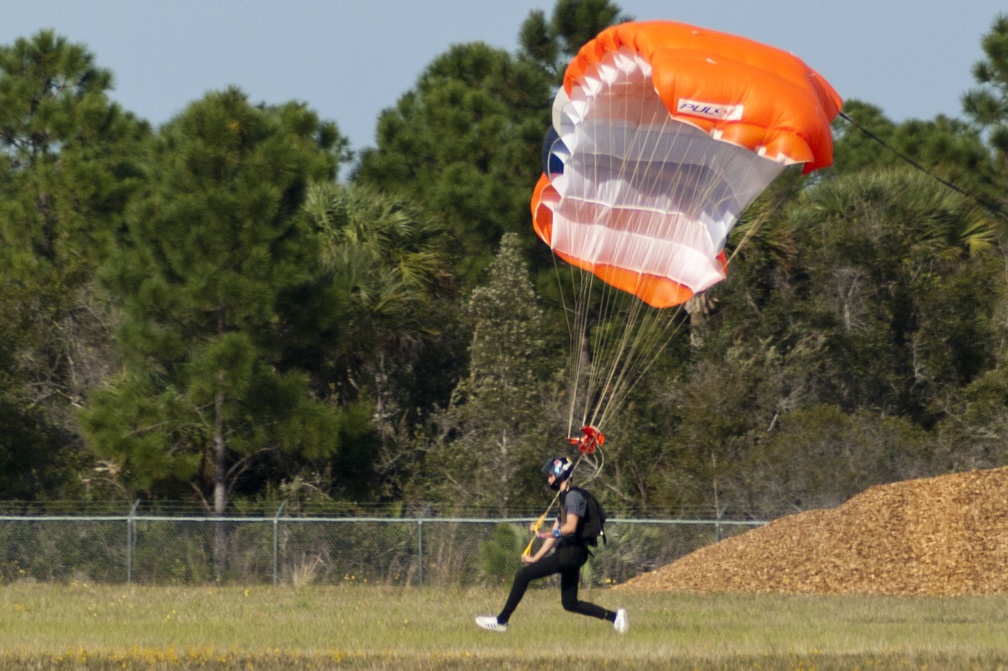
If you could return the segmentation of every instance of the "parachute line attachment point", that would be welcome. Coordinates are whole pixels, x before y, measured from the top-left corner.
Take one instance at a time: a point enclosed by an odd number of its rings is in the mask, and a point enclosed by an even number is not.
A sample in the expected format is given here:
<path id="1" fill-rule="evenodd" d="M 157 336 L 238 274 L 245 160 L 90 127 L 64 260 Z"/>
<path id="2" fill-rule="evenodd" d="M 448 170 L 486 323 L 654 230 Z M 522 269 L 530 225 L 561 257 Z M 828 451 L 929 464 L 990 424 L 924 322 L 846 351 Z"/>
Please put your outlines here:
<path id="1" fill-rule="evenodd" d="M 600 430 L 593 426 L 589 425 L 581 427 L 581 437 L 569 437 L 568 442 L 572 445 L 577 446 L 579 451 L 583 454 L 590 455 L 605 442 L 605 436 Z"/>

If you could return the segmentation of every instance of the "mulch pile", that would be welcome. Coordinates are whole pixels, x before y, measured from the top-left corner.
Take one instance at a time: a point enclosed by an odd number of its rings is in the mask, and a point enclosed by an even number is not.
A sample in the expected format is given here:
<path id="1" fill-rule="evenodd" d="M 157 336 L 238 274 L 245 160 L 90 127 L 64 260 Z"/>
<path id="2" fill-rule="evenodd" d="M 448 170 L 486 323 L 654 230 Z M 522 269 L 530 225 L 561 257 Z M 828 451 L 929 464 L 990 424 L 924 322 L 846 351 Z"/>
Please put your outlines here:
<path id="1" fill-rule="evenodd" d="M 767 592 L 825 594 L 950 595 L 1008 593 L 1008 466 L 872 487 L 837 508 L 799 513 L 701 549 L 663 567 L 633 579 L 616 588 L 630 591 Z"/>

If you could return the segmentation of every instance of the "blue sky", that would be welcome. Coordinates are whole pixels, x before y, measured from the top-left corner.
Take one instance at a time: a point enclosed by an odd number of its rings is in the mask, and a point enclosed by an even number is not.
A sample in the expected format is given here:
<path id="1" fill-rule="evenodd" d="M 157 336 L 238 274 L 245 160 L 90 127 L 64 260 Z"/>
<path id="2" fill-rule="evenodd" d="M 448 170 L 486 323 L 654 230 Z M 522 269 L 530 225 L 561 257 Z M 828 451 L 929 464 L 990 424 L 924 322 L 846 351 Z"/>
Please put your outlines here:
<path id="1" fill-rule="evenodd" d="M 453 43 L 480 41 L 514 52 L 521 23 L 533 8 L 551 14 L 554 0 L 141 0 L 20 0 L 7 6 L 0 24 L 0 44 L 11 45 L 15 39 L 48 28 L 91 49 L 99 65 L 113 71 L 117 82 L 113 97 L 127 109 L 159 126 L 208 92 L 237 84 L 256 102 L 305 101 L 324 118 L 336 121 L 355 149 L 372 145 L 376 116 L 411 88 L 422 70 Z M 970 67 L 983 56 L 980 43 L 999 12 L 1008 13 L 1004 0 L 750 0 L 682 2 L 650 0 L 616 0 L 625 12 L 639 19 L 671 19 L 742 35 L 793 52 L 826 77 L 845 98 L 856 98 L 878 105 L 891 120 L 929 119 L 939 114 L 961 116 L 960 95 L 974 84 Z"/>

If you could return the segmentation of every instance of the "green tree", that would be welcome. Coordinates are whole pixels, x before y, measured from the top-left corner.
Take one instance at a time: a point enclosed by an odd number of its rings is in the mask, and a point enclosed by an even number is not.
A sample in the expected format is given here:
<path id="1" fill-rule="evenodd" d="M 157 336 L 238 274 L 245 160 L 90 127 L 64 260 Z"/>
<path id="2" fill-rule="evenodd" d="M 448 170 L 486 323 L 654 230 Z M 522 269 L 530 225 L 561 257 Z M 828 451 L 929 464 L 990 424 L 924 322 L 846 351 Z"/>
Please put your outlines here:
<path id="1" fill-rule="evenodd" d="M 111 102 L 106 94 L 113 84 L 110 72 L 97 66 L 93 54 L 50 31 L 41 31 L 31 39 L 19 38 L 13 46 L 0 47 L 0 290 L 0 335 L 16 349 L 9 363 L 14 380 L 8 390 L 16 404 L 32 408 L 37 420 L 65 431 L 73 429 L 73 410 L 115 363 L 107 346 L 111 316 L 92 283 L 96 268 L 109 252 L 122 225 L 125 203 L 143 181 L 137 159 L 140 147 L 149 134 L 149 128 Z"/>
<path id="2" fill-rule="evenodd" d="M 556 419 L 561 412 L 545 400 L 550 398 L 550 358 L 545 343 L 543 315 L 530 280 L 517 234 L 506 234 L 502 240 L 500 250 L 490 269 L 487 283 L 473 291 L 467 303 L 467 313 L 473 326 L 468 376 L 458 384 L 449 407 L 434 419 L 437 431 L 432 466 L 440 495 L 450 501 L 484 504 L 503 511 L 531 501 L 529 494 L 538 480 L 537 469 L 548 454 L 550 437 L 559 448 L 563 424 Z"/>
<path id="3" fill-rule="evenodd" d="M 931 470 L 939 473 L 964 471 L 973 469 L 1001 467 L 1008 463 L 1008 450 L 1003 437 L 1008 426 L 1008 382 L 1003 364 L 990 370 L 961 390 L 951 411 L 937 429 L 936 449 L 931 457 Z"/>
<path id="4" fill-rule="evenodd" d="M 521 233 L 535 271 L 552 267 L 548 251 L 527 234 L 530 192 L 541 171 L 541 146 L 549 121 L 551 100 L 561 82 L 562 68 L 582 44 L 613 22 L 625 19 L 617 6 L 607 0 L 558 0 L 549 22 L 542 11 L 532 11 L 520 29 L 521 48 L 516 56 L 480 43 L 455 45 L 433 61 L 419 78 L 415 87 L 379 116 L 376 148 L 363 151 L 355 179 L 388 191 L 403 190 L 443 217 L 459 242 L 457 274 L 465 287 L 474 286 L 491 260 L 504 232 Z"/>
<path id="5" fill-rule="evenodd" d="M 936 469 L 955 470 L 1001 466 L 1008 462 L 1008 455 L 1003 438 L 1008 419 L 1008 381 L 1005 376 L 1005 364 L 1008 351 L 1005 328 L 1008 303 L 1005 284 L 1001 282 L 990 286 L 990 294 L 998 297 L 992 321 L 998 325 L 992 337 L 997 364 L 963 387 L 956 396 L 951 411 L 939 428 L 940 443 L 934 457 Z M 997 173 L 987 180 L 989 202 L 1000 204 L 1001 250 L 1004 255 L 1003 236 L 1008 219 L 1004 214 L 1008 207 L 1005 191 L 1008 184 L 1008 15 L 999 15 L 994 18 L 991 31 L 980 40 L 985 58 L 974 65 L 973 74 L 978 86 L 967 92 L 962 99 L 964 111 L 989 144 Z"/>
<path id="6" fill-rule="evenodd" d="M 607 0 L 558 0 L 554 6 L 552 17 L 548 20 L 541 10 L 532 10 L 521 26 L 519 34 L 520 56 L 536 63 L 546 71 L 551 73 L 558 82 L 569 59 L 574 56 L 583 45 L 609 26 L 631 20 L 629 16 L 621 13 L 621 8 Z"/>
<path id="7" fill-rule="evenodd" d="M 974 65 L 973 74 L 979 86 L 967 92 L 962 99 L 964 112 L 983 130 L 994 153 L 1000 180 L 999 201 L 1005 204 L 1004 187 L 1008 180 L 1008 14 L 995 17 L 990 33 L 983 37 L 981 43 L 986 58 Z"/>
<path id="8" fill-rule="evenodd" d="M 389 192 L 403 191 L 442 217 L 459 243 L 457 262 L 462 280 L 471 286 L 492 257 L 495 246 L 505 231 L 527 231 L 529 192 L 540 170 L 539 156 L 553 83 L 538 66 L 512 58 L 507 52 L 479 43 L 456 45 L 426 68 L 414 89 L 401 97 L 395 108 L 383 111 L 378 120 L 377 148 L 363 151 L 355 179 Z"/>
<path id="9" fill-rule="evenodd" d="M 903 418 L 887 416 L 863 409 L 846 414 L 834 405 L 808 405 L 783 416 L 774 431 L 763 434 L 743 460 L 740 476 L 728 484 L 726 496 L 736 502 L 735 513 L 764 519 L 808 509 L 836 506 L 871 486 L 926 475 L 930 440 L 926 432 Z"/>
<path id="10" fill-rule="evenodd" d="M 0 499 L 27 500 L 75 496 L 72 485 L 78 478 L 74 470 L 80 466 L 72 436 L 66 431 L 54 426 L 38 407 L 31 407 L 22 402 L 23 394 L 18 387 L 18 379 L 10 373 L 17 368 L 14 362 L 16 347 L 0 333 Z"/>
<path id="11" fill-rule="evenodd" d="M 882 150 L 877 140 L 888 143 L 892 141 L 897 125 L 888 118 L 878 106 L 856 99 L 851 99 L 844 102 L 843 112 L 856 126 L 842 117 L 837 117 L 832 124 L 834 136 L 834 154 L 832 171 L 841 174 L 848 174 L 872 167 L 891 167 L 900 160 L 895 153 Z"/>
<path id="12" fill-rule="evenodd" d="M 828 173 L 844 175 L 867 169 L 900 168 L 912 165 L 933 176 L 936 185 L 943 181 L 979 200 L 995 201 L 992 197 L 991 186 L 995 179 L 995 165 L 979 131 L 965 122 L 940 115 L 933 120 L 909 120 L 897 125 L 886 118 L 878 107 L 858 100 L 845 101 L 844 112 L 854 123 L 838 117 L 833 123 L 835 137 L 834 166 Z"/>
<path id="13" fill-rule="evenodd" d="M 796 249 L 786 267 L 737 265 L 717 294 L 721 300 L 703 356 L 720 360 L 729 347 L 766 342 L 778 349 L 792 370 L 784 397 L 795 395 L 791 408 L 806 403 L 826 403 L 850 411 L 859 408 L 906 417 L 927 427 L 943 414 L 951 391 L 981 375 L 994 361 L 992 313 L 996 299 L 997 258 L 994 254 L 994 222 L 975 204 L 916 171 L 866 172 L 825 181 L 806 191 L 787 213 Z"/>
<path id="14" fill-rule="evenodd" d="M 324 459 L 338 450 L 342 426 L 337 412 L 312 396 L 307 372 L 281 366 L 286 325 L 281 307 L 285 297 L 310 281 L 320 240 L 307 229 L 300 211 L 309 181 L 333 179 L 345 140 L 332 123 L 323 123 L 303 105 L 292 103 L 273 108 L 251 105 L 240 90 L 230 89 L 200 99 L 162 129 L 150 155 L 150 185 L 128 213 L 126 238 L 103 271 L 103 277 L 123 302 L 123 322 L 119 338 L 125 365 L 121 374 L 93 396 L 80 420 L 94 453 L 116 465 L 132 490 L 152 495 L 179 496 L 181 486 L 192 487 L 221 516 L 233 491 L 257 461 L 277 452 L 306 459 Z"/>
<path id="15" fill-rule="evenodd" d="M 993 222 L 980 207 L 914 170 L 892 170 L 840 175 L 805 188 L 797 199 L 766 211 L 773 217 L 770 237 L 755 236 L 737 252 L 727 279 L 711 291 L 714 298 L 699 346 L 691 348 L 688 369 L 667 383 L 670 447 L 675 456 L 650 483 L 652 501 L 708 505 L 716 491 L 720 509 L 761 516 L 777 502 L 795 506 L 833 503 L 872 483 L 927 473 L 931 446 L 929 430 L 956 410 L 959 389 L 984 376 L 995 362 L 995 312 L 1001 291 Z M 830 438 L 816 435 L 834 420 L 843 431 Z"/>
<path id="16" fill-rule="evenodd" d="M 319 292 L 330 296 L 328 310 L 317 310 L 314 301 L 300 305 L 305 320 L 296 331 L 309 336 L 297 354 L 306 367 L 312 366 L 316 389 L 343 402 L 366 402 L 372 410 L 371 420 L 380 435 L 380 449 L 369 449 L 367 463 L 387 496 L 397 494 L 411 473 L 415 455 L 411 454 L 412 426 L 439 405 L 445 406 L 465 360 L 457 353 L 464 345 L 455 302 L 455 287 L 447 262 L 451 238 L 441 223 L 401 195 L 385 195 L 361 185 L 340 186 L 329 182 L 310 186 L 303 210 L 321 237 L 321 262 L 317 284 Z"/>

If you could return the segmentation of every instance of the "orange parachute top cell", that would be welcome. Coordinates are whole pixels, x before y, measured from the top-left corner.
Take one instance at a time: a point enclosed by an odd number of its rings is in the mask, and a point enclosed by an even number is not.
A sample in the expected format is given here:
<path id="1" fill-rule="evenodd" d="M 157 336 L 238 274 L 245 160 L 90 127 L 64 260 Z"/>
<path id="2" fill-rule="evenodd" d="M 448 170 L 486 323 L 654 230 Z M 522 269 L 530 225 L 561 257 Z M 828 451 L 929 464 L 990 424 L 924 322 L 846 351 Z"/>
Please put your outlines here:
<path id="1" fill-rule="evenodd" d="M 725 241 L 740 214 L 788 164 L 804 164 L 805 173 L 832 164 L 831 122 L 843 104 L 838 94 L 821 76 L 792 54 L 751 40 L 675 22 L 631 22 L 611 27 L 583 46 L 568 66 L 553 106 L 553 121 L 544 144 L 542 173 L 531 201 L 534 229 L 559 257 L 659 309 L 680 304 L 726 277 Z"/>
<path id="2" fill-rule="evenodd" d="M 654 87 L 671 116 L 701 128 L 709 133 L 719 133 L 721 139 L 773 157 L 781 155 L 790 163 L 805 163 L 805 173 L 832 165 L 832 137 L 830 124 L 842 107 L 842 98 L 824 78 L 794 55 L 774 47 L 742 37 L 670 21 L 627 22 L 608 28 L 582 47 L 569 64 L 564 74 L 564 88 L 567 94 L 606 53 L 626 48 L 640 54 L 651 66 Z M 742 108 L 741 118 L 727 119 L 704 115 L 698 105 L 735 109 Z"/>

